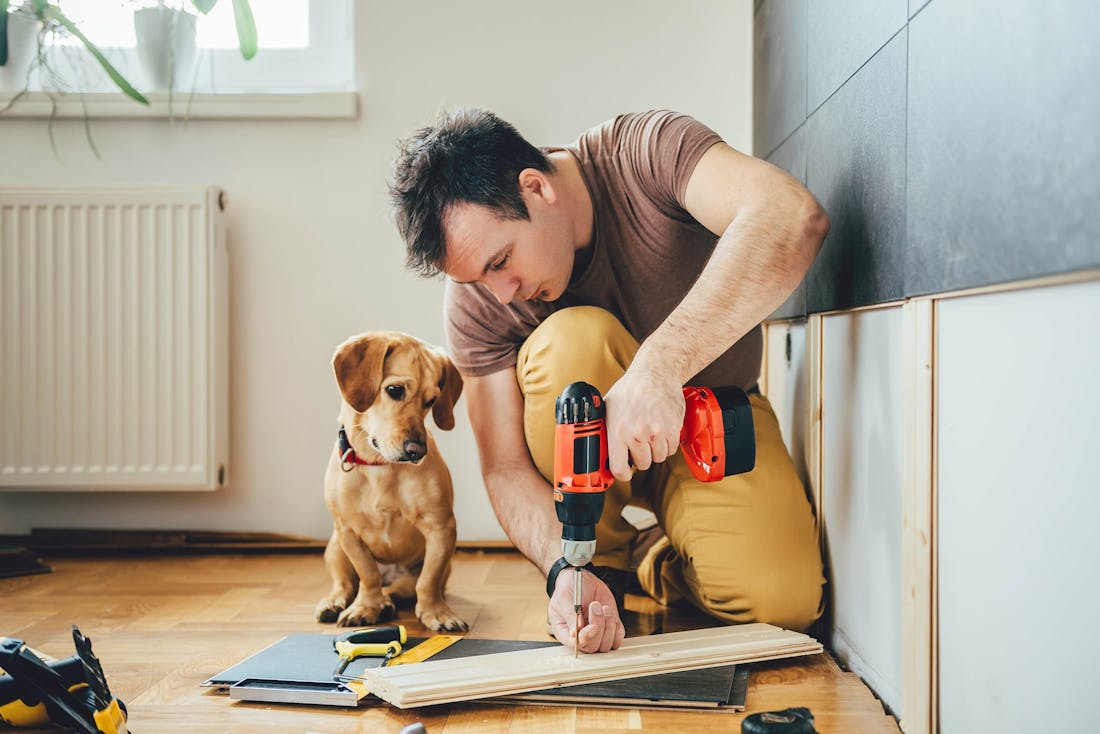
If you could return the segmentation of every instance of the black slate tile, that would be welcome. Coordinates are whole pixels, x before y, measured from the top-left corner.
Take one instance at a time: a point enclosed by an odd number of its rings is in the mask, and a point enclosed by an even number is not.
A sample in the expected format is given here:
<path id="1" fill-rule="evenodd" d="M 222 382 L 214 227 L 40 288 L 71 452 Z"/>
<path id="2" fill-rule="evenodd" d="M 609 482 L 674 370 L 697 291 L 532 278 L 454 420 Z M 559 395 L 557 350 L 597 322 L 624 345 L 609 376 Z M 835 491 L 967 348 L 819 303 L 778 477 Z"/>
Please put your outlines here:
<path id="1" fill-rule="evenodd" d="M 906 281 L 906 295 L 917 295 L 1100 266 L 1100 88 L 1096 79 L 1100 64 L 1100 46 L 1095 38 L 1100 27 L 1100 4 L 1090 2 L 1037 4 L 1026 0 L 934 0 L 914 18 L 910 28 Z"/>
<path id="2" fill-rule="evenodd" d="M 859 306 L 900 298 L 903 290 L 903 262 L 905 227 L 905 145 L 906 33 L 897 35 L 807 121 L 807 183 L 830 217 L 831 229 L 807 278 L 806 303 L 808 313 Z"/>
<path id="3" fill-rule="evenodd" d="M 769 162 L 785 170 L 804 184 L 806 180 L 806 127 L 803 126 L 796 131 L 767 158 Z M 770 316 L 769 320 L 801 317 L 806 314 L 806 284 L 804 279 L 786 301 Z"/>
<path id="4" fill-rule="evenodd" d="M 766 0 L 757 10 L 754 17 L 754 42 L 753 127 L 754 133 L 753 150 L 757 156 L 766 156 L 806 119 L 806 54 L 807 0 Z"/>
<path id="5" fill-rule="evenodd" d="M 908 19 L 908 0 L 814 0 L 809 3 L 807 49 L 807 110 L 811 114 L 905 25 Z"/>

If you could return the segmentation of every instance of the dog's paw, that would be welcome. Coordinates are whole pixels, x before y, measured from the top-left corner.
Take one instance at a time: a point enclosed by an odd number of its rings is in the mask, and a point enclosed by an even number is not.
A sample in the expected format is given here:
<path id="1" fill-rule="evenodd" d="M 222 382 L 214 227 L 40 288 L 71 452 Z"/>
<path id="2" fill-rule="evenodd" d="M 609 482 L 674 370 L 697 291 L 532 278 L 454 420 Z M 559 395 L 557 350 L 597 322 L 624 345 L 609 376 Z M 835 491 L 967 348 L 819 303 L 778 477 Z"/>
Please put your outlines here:
<path id="1" fill-rule="evenodd" d="M 463 632 L 468 631 L 468 625 L 455 615 L 446 604 L 440 603 L 433 605 L 417 605 L 416 614 L 421 623 L 426 627 L 434 631 Z"/>
<path id="2" fill-rule="evenodd" d="M 354 603 L 340 614 L 336 620 L 337 626 L 348 627 L 366 626 L 396 618 L 396 610 L 392 602 L 388 599 L 381 603 L 362 604 Z"/>
<path id="3" fill-rule="evenodd" d="M 321 600 L 317 605 L 315 609 L 315 616 L 318 622 L 325 623 L 336 622 L 340 614 L 344 609 L 344 604 L 327 598 Z"/>

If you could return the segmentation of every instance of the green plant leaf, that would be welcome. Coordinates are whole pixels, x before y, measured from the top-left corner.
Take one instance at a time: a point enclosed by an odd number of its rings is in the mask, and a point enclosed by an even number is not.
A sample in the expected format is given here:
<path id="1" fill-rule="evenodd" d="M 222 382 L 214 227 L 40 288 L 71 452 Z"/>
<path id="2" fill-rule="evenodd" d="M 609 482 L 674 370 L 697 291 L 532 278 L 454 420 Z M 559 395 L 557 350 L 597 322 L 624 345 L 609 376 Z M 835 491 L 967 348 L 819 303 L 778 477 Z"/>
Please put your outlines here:
<path id="1" fill-rule="evenodd" d="M 192 0 L 193 6 L 200 12 L 205 15 L 209 14 L 216 4 L 218 0 Z"/>
<path id="2" fill-rule="evenodd" d="M 8 35 L 7 33 L 9 0 L 0 0 L 0 66 L 6 65 L 8 57 Z"/>
<path id="3" fill-rule="evenodd" d="M 56 21 L 75 37 L 79 39 L 100 64 L 108 75 L 125 94 L 141 104 L 149 105 L 149 101 L 128 82 L 110 63 L 102 53 L 79 29 L 76 25 L 57 8 L 50 6 L 45 13 L 45 17 Z"/>
<path id="4" fill-rule="evenodd" d="M 256 27 L 252 11 L 248 0 L 233 0 L 235 23 L 238 35 L 240 48 L 243 57 L 247 60 L 254 57 L 258 49 L 258 39 Z"/>
<path id="5" fill-rule="evenodd" d="M 48 5 L 47 0 L 32 0 L 31 5 L 35 14 L 40 20 L 45 18 L 46 12 Z"/>

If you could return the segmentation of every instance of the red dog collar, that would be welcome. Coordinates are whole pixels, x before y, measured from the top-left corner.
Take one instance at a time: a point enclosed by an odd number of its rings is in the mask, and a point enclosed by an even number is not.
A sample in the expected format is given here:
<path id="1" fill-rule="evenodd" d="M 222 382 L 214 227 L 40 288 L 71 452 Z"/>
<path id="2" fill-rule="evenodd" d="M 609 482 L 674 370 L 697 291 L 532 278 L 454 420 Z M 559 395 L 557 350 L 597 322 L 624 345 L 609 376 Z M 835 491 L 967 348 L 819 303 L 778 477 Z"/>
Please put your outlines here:
<path id="1" fill-rule="evenodd" d="M 368 461 L 359 457 L 351 446 L 343 426 L 341 426 L 338 432 L 338 444 L 341 460 L 341 468 L 346 472 L 351 470 L 354 465 L 374 466 L 383 464 L 388 462 L 382 461 Z"/>

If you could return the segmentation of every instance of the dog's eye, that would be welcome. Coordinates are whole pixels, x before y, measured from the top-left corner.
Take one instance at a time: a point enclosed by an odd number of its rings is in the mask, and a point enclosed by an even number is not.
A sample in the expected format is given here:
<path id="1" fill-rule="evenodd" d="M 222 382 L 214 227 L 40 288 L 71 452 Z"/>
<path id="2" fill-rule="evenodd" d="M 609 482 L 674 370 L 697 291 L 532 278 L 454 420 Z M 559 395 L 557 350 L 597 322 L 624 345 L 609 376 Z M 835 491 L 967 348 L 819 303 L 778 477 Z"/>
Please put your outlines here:
<path id="1" fill-rule="evenodd" d="M 405 395 L 405 387 L 398 385 L 391 385 L 386 388 L 386 392 L 389 397 L 395 400 L 402 400 Z"/>
<path id="2" fill-rule="evenodd" d="M 437 398 L 433 398 L 425 402 L 425 408 L 431 408 L 434 404 Z"/>

